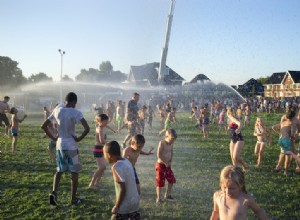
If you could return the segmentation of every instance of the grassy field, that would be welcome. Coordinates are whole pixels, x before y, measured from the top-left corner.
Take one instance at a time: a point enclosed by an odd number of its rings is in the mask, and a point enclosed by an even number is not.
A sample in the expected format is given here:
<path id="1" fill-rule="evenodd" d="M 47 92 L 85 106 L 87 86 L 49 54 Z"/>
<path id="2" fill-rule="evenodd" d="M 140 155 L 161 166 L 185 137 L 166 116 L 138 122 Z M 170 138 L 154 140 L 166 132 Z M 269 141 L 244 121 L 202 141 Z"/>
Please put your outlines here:
<path id="1" fill-rule="evenodd" d="M 3 138 L 3 129 L 1 129 L 0 140 L 0 148 L 3 152 L 0 156 L 0 219 L 101 219 L 106 220 L 110 218 L 110 211 L 114 203 L 115 195 L 113 181 L 109 164 L 101 181 L 102 185 L 100 190 L 88 190 L 87 187 L 96 166 L 91 150 L 94 143 L 93 135 L 92 114 L 85 114 L 92 129 L 88 136 L 79 144 L 81 162 L 84 170 L 80 173 L 78 193 L 80 197 L 84 199 L 84 203 L 77 207 L 69 205 L 70 201 L 70 176 L 69 172 L 63 175 L 58 194 L 59 208 L 50 207 L 48 196 L 51 190 L 55 164 L 50 162 L 47 149 L 48 139 L 42 139 L 42 132 L 39 127 L 43 119 L 42 114 L 32 113 L 21 125 L 17 152 L 11 153 L 10 149 L 11 139 Z M 143 219 L 160 219 L 164 220 L 173 219 L 181 220 L 188 219 L 209 219 L 212 208 L 212 198 L 214 191 L 219 190 L 219 172 L 226 165 L 231 163 L 229 153 L 229 138 L 225 133 L 218 135 L 216 126 L 212 125 L 209 139 L 204 139 L 194 127 L 192 122 L 188 118 L 188 113 L 177 113 L 179 123 L 175 127 L 178 135 L 174 150 L 173 168 L 177 181 L 173 189 L 173 195 L 177 202 L 166 202 L 159 206 L 155 205 L 155 168 L 156 154 L 148 156 L 141 155 L 136 167 L 141 183 L 141 213 Z M 246 174 L 247 192 L 252 195 L 258 204 L 265 209 L 270 219 L 300 219 L 300 186 L 299 175 L 293 172 L 287 177 L 282 174 L 273 171 L 278 159 L 279 151 L 277 144 L 278 136 L 273 132 L 273 145 L 266 147 L 261 169 L 255 169 L 256 158 L 253 152 L 256 140 L 253 136 L 253 124 L 257 115 L 253 114 L 251 126 L 242 130 L 245 137 L 245 147 L 241 153 L 251 169 Z M 145 135 L 146 141 L 145 150 L 151 146 L 156 148 L 160 138 L 158 134 L 160 128 L 156 118 L 152 130 L 146 128 Z M 262 115 L 266 120 L 268 125 L 273 125 L 279 121 L 280 115 Z M 108 132 L 108 140 L 114 140 L 121 141 L 127 133 L 124 129 L 119 136 Z M 250 210 L 248 219 L 256 219 Z M 295 163 L 293 163 L 291 170 L 295 170 Z"/>

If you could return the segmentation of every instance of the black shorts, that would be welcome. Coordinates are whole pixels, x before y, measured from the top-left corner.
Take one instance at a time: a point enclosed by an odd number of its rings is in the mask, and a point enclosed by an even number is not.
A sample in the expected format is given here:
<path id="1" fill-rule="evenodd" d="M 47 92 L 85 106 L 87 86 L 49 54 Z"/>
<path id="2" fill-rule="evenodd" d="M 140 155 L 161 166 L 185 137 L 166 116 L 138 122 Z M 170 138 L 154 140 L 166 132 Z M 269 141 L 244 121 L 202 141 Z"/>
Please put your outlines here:
<path id="1" fill-rule="evenodd" d="M 5 124 L 8 128 L 10 124 L 8 119 L 6 115 L 7 114 L 4 114 L 0 113 L 0 126 L 2 126 L 2 122 L 3 120 Z"/>
<path id="2" fill-rule="evenodd" d="M 93 149 L 93 154 L 95 158 L 99 158 L 103 157 L 103 145 L 95 145 Z"/>
<path id="3" fill-rule="evenodd" d="M 237 129 L 230 129 L 229 131 L 229 135 L 233 143 L 236 143 L 238 141 L 244 141 L 244 139 L 242 133 L 237 134 L 235 131 Z"/>

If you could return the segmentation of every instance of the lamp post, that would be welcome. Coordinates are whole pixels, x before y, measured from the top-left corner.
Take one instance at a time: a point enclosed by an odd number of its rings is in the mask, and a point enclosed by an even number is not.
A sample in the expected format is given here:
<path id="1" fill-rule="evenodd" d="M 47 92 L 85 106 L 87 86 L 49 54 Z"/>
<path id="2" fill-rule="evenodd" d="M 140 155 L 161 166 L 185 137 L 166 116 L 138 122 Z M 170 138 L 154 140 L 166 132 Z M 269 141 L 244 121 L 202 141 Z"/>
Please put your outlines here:
<path id="1" fill-rule="evenodd" d="M 60 49 L 58 49 L 59 54 L 60 52 L 61 58 L 61 68 L 60 83 L 60 99 L 61 103 L 63 103 L 62 92 L 62 84 L 63 70 L 63 56 L 65 53 L 65 51 L 63 51 Z"/>

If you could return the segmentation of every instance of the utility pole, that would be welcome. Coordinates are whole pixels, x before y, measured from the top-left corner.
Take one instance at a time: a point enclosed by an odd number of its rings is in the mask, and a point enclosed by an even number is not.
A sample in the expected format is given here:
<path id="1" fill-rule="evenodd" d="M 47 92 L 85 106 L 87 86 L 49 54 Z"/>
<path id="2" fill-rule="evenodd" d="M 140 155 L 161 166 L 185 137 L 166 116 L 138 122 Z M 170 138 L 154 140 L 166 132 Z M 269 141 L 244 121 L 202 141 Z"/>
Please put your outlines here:
<path id="1" fill-rule="evenodd" d="M 159 69 L 158 80 L 160 85 L 163 85 L 164 83 L 165 76 L 168 75 L 168 71 L 166 67 L 166 63 L 168 50 L 169 41 L 170 39 L 171 29 L 173 17 L 175 5 L 175 0 L 171 0 L 171 5 L 170 10 L 167 21 L 167 26 L 165 39 L 165 43 L 163 48 L 162 48 L 160 65 Z"/>
<path id="2" fill-rule="evenodd" d="M 65 55 L 65 51 L 63 51 L 60 49 L 58 49 L 59 54 L 60 52 L 61 58 L 61 67 L 60 82 L 60 102 L 63 103 L 62 92 L 62 85 L 63 71 L 63 55 Z"/>

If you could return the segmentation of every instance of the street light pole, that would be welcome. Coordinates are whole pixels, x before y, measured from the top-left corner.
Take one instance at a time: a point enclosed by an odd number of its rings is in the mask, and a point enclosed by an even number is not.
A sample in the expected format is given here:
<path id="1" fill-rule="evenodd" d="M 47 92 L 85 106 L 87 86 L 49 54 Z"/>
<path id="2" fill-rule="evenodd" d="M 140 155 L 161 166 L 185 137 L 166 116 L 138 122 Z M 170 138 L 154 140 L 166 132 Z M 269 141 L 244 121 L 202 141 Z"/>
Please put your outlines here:
<path id="1" fill-rule="evenodd" d="M 61 68 L 60 83 L 60 99 L 61 103 L 63 103 L 62 92 L 62 85 L 63 71 L 63 56 L 65 53 L 65 51 L 63 51 L 60 49 L 58 49 L 59 52 L 61 56 Z"/>

